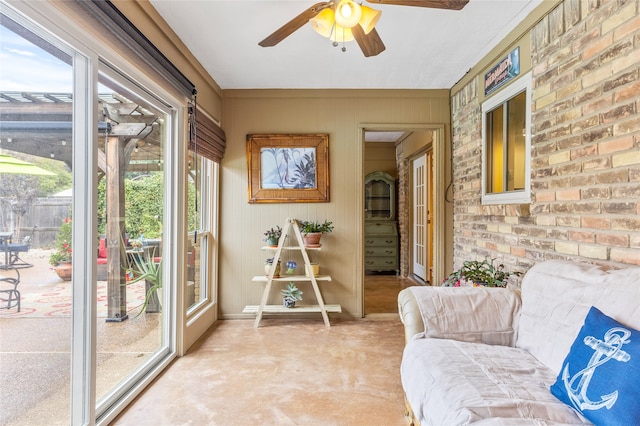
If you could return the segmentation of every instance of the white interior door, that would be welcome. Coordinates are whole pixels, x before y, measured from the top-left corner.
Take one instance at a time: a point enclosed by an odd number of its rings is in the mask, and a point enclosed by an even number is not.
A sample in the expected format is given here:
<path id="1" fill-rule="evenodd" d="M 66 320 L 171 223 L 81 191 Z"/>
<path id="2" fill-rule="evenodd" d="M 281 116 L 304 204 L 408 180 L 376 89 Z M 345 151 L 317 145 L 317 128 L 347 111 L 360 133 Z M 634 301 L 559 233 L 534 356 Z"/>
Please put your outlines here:
<path id="1" fill-rule="evenodd" d="M 428 226 L 427 169 L 426 155 L 423 155 L 413 160 L 413 180 L 412 184 L 413 188 L 413 274 L 426 281 L 427 277 L 428 245 Z"/>

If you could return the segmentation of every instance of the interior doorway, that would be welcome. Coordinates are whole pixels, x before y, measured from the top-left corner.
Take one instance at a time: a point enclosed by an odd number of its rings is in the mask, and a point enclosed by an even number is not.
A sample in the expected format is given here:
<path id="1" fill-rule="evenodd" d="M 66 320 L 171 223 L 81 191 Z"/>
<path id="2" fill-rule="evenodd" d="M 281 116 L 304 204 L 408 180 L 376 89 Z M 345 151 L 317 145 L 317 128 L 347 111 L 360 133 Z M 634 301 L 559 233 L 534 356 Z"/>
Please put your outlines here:
<path id="1" fill-rule="evenodd" d="M 362 133 L 364 152 L 363 182 L 368 174 L 379 171 L 392 175 L 395 179 L 397 223 L 399 239 L 398 252 L 398 272 L 388 271 L 375 272 L 367 269 L 366 252 L 367 237 L 364 237 L 363 276 L 363 315 L 397 313 L 397 294 L 401 289 L 411 285 L 420 285 L 436 282 L 444 272 L 445 240 L 444 202 L 434 207 L 434 199 L 444 200 L 445 186 L 445 144 L 438 144 L 437 141 L 444 141 L 444 126 L 422 126 L 375 125 L 363 126 Z M 363 215 L 363 230 L 367 226 L 366 211 Z"/>

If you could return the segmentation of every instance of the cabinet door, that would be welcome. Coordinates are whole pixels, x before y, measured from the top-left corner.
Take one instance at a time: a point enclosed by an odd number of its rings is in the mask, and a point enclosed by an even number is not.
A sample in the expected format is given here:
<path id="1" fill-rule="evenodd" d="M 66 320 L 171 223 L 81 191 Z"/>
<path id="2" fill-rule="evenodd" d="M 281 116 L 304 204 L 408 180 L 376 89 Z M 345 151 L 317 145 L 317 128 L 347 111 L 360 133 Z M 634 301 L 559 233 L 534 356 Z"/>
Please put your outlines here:
<path id="1" fill-rule="evenodd" d="M 395 181 L 393 177 L 383 172 L 373 172 L 365 177 L 365 219 L 395 219 Z"/>

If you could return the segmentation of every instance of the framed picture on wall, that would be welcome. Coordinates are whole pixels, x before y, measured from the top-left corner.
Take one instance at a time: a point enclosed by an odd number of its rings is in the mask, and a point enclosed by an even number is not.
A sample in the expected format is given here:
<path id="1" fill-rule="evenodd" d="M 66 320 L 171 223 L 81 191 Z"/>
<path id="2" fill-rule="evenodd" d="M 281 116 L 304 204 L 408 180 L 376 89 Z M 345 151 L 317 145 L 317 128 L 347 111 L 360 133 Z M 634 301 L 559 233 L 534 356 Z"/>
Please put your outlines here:
<path id="1" fill-rule="evenodd" d="M 329 202 L 329 171 L 328 134 L 248 134 L 247 139 L 248 185 L 248 203 L 282 203 L 305 202 Z"/>

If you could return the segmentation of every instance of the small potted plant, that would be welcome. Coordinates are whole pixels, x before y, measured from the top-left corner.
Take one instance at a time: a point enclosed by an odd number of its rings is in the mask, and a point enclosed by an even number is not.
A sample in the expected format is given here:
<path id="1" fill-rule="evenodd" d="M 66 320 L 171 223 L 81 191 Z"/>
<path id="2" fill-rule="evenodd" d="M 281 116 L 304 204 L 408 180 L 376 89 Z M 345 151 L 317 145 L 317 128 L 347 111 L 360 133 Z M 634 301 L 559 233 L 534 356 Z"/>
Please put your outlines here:
<path id="1" fill-rule="evenodd" d="M 307 247 L 321 247 L 320 240 L 323 234 L 332 232 L 334 227 L 331 221 L 326 220 L 322 223 L 315 221 L 304 221 L 300 222 L 300 230 L 303 236 L 304 244 Z"/>
<path id="2" fill-rule="evenodd" d="M 263 235 L 264 235 L 263 241 L 265 241 L 269 246 L 274 247 L 278 245 L 280 237 L 281 237 L 282 233 L 282 229 L 278 226 L 275 227 L 277 228 L 271 228 L 266 231 Z"/>
<path id="3" fill-rule="evenodd" d="M 56 250 L 50 255 L 49 262 L 53 267 L 52 269 L 56 272 L 61 279 L 65 281 L 70 281 L 72 276 L 72 268 L 71 264 L 72 258 L 72 221 L 71 217 L 66 217 L 56 236 Z"/>
<path id="4" fill-rule="evenodd" d="M 297 263 L 294 261 L 291 260 L 287 261 L 285 265 L 286 267 L 286 272 L 284 272 L 288 275 L 290 275 L 294 274 L 297 267 Z"/>
<path id="5" fill-rule="evenodd" d="M 287 308 L 291 308 L 295 307 L 296 301 L 303 301 L 302 296 L 303 292 L 297 288 L 293 282 L 289 282 L 286 287 L 286 288 L 281 290 L 281 294 L 283 298 L 283 305 Z"/>
<path id="6" fill-rule="evenodd" d="M 495 259 L 488 260 L 486 259 L 482 261 L 467 261 L 463 262 L 463 266 L 459 269 L 453 272 L 446 278 L 442 281 L 442 286 L 448 286 L 459 287 L 466 283 L 476 286 L 499 287 L 506 287 L 508 280 L 511 275 L 518 276 L 522 274 L 519 272 L 508 272 L 504 270 L 504 264 L 494 265 Z"/>
<path id="7" fill-rule="evenodd" d="M 131 262 L 126 271 L 130 279 L 122 285 L 129 285 L 145 280 L 145 299 L 139 312 L 136 317 L 144 312 L 149 313 L 159 313 L 162 309 L 158 295 L 158 291 L 162 289 L 162 260 L 157 261 L 155 255 L 155 247 L 149 255 L 145 256 L 135 254 L 131 258 Z"/>
<path id="8" fill-rule="evenodd" d="M 273 260 L 274 258 L 272 257 L 267 259 L 264 264 L 265 271 L 265 275 L 268 276 L 271 270 L 273 264 Z M 281 263 L 279 259 L 275 267 L 275 269 L 273 275 L 274 278 L 278 278 L 280 275 Z"/>

